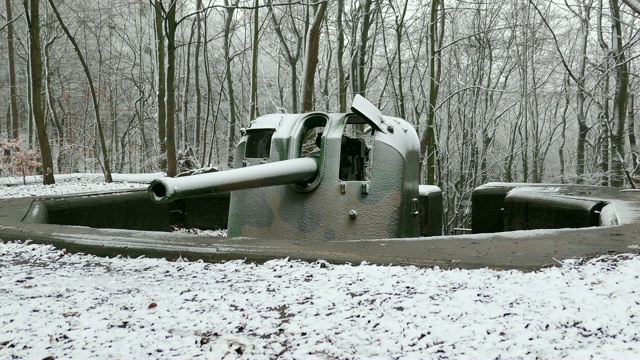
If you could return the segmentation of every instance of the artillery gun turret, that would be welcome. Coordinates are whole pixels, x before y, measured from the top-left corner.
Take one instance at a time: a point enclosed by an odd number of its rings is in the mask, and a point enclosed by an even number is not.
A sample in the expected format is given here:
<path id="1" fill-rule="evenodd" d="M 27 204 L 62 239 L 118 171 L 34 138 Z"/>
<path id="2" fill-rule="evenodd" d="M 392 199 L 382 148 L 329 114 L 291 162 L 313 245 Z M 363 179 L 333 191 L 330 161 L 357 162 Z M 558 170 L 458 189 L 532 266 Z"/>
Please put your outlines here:
<path id="1" fill-rule="evenodd" d="M 234 169 L 214 173 L 178 178 L 155 179 L 148 188 L 149 195 L 155 202 L 168 202 L 179 198 L 207 194 L 220 191 L 231 191 L 229 211 L 228 232 L 229 237 L 275 238 L 324 241 L 408 237 L 423 235 L 440 235 L 440 212 L 427 219 L 423 202 L 431 201 L 430 207 L 439 200 L 419 191 L 419 140 L 414 128 L 402 119 L 385 116 L 373 105 L 357 94 L 351 107 L 352 113 L 340 114 L 317 112 L 302 114 L 275 114 L 258 117 L 244 133 L 236 148 Z"/>

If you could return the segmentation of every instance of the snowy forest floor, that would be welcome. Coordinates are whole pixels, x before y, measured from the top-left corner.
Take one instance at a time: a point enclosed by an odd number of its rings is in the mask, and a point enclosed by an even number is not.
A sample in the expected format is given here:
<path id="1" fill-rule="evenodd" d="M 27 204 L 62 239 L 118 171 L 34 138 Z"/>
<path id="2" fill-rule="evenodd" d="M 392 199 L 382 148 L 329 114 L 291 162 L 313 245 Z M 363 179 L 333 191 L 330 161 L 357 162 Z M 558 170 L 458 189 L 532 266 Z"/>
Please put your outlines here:
<path id="1" fill-rule="evenodd" d="M 260 265 L 236 261 L 215 264 L 142 258 L 108 258 L 66 253 L 64 249 L 0 239 L 0 255 L 0 359 L 27 358 L 265 358 L 469 358 L 480 359 L 510 358 L 581 358 L 620 359 L 640 356 L 640 294 L 636 287 L 640 273 L 640 256 L 625 254 L 588 260 L 566 260 L 561 266 L 533 272 L 481 270 L 450 270 L 364 264 L 352 265 L 332 265 L 320 260 L 312 264 L 280 258 Z M 68 180 L 51 187 L 36 185 L 0 187 L 0 198 L 106 190 L 106 185 L 94 180 Z M 132 183 L 109 184 L 109 189 L 143 186 Z"/>

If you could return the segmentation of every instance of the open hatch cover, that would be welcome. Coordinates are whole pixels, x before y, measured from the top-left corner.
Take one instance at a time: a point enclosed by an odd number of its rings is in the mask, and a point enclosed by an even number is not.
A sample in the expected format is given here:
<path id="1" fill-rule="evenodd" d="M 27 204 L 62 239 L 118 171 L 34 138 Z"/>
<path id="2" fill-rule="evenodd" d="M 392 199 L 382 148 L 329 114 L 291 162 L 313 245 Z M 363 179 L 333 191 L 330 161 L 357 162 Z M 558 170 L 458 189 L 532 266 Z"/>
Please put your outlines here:
<path id="1" fill-rule="evenodd" d="M 381 132 L 386 133 L 386 131 L 384 131 L 382 126 L 383 116 L 380 110 L 374 105 L 362 96 L 358 94 L 356 94 L 352 103 L 351 108 L 353 112 L 361 117 L 374 129 Z"/>

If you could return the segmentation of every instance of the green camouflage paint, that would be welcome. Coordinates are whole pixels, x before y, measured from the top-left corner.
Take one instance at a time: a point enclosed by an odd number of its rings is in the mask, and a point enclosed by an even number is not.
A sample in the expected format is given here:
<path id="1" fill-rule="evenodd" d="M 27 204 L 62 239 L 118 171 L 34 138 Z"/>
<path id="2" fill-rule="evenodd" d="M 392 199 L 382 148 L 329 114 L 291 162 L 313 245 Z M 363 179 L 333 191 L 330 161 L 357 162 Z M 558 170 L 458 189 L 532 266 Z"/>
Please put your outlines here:
<path id="1" fill-rule="evenodd" d="M 404 120 L 385 116 L 364 98 L 356 95 L 351 113 L 343 114 L 316 112 L 304 114 L 278 114 L 261 116 L 253 121 L 238 143 L 235 154 L 235 168 L 246 168 L 257 181 L 231 193 L 228 228 L 228 237 L 281 238 L 299 241 L 321 241 L 408 237 L 419 236 L 421 215 L 418 208 L 419 188 L 419 141 L 415 129 Z M 275 175 L 276 163 L 304 157 L 316 158 L 317 170 L 314 177 L 309 178 L 296 168 L 288 169 L 280 184 L 269 186 L 260 186 L 260 179 Z M 229 173 L 232 182 L 235 169 L 220 173 Z M 203 187 L 201 192 L 206 193 L 211 190 Z"/>

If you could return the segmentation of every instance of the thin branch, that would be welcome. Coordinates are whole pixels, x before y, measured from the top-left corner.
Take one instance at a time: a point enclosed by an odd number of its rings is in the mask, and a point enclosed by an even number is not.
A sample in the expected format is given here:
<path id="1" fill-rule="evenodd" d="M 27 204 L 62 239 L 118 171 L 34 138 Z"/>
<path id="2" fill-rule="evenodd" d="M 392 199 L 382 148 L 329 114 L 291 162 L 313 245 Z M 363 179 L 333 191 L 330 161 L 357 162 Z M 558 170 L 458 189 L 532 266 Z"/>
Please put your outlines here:
<path id="1" fill-rule="evenodd" d="M 573 73 L 571 69 L 565 59 L 563 54 L 558 40 L 552 28 L 541 11 L 534 2 L 533 0 L 529 0 L 530 5 L 532 5 L 541 18 L 541 19 L 550 32 L 553 38 L 555 46 L 560 57 L 562 63 L 568 74 L 573 80 L 581 89 L 582 91 L 586 91 L 585 90 L 580 83 L 580 82 Z"/>
<path id="2" fill-rule="evenodd" d="M 622 0 L 623 2 L 624 3 L 636 13 L 636 15 L 640 16 L 640 0 Z"/>
<path id="3" fill-rule="evenodd" d="M 24 13 L 20 13 L 19 15 L 10 21 L 4 24 L 4 25 L 0 27 L 0 31 L 4 30 L 7 27 L 11 24 L 19 19 Z"/>
<path id="4" fill-rule="evenodd" d="M 328 0 L 321 0 L 316 2 L 299 0 L 297 1 L 283 2 L 279 2 L 276 4 L 271 4 L 271 2 L 268 2 L 262 5 L 255 6 L 241 6 L 237 4 L 231 5 L 211 5 L 204 7 L 200 10 L 189 13 L 177 21 L 176 22 L 176 26 L 185 20 L 196 15 L 205 13 L 212 9 L 220 9 L 251 10 L 273 7 L 289 6 L 293 5 L 312 6 L 328 2 Z M 153 0 L 149 0 L 150 3 L 153 7 Z M 163 6 L 163 14 L 166 14 L 166 11 Z M 175 5 L 175 1 L 171 3 Z"/>

